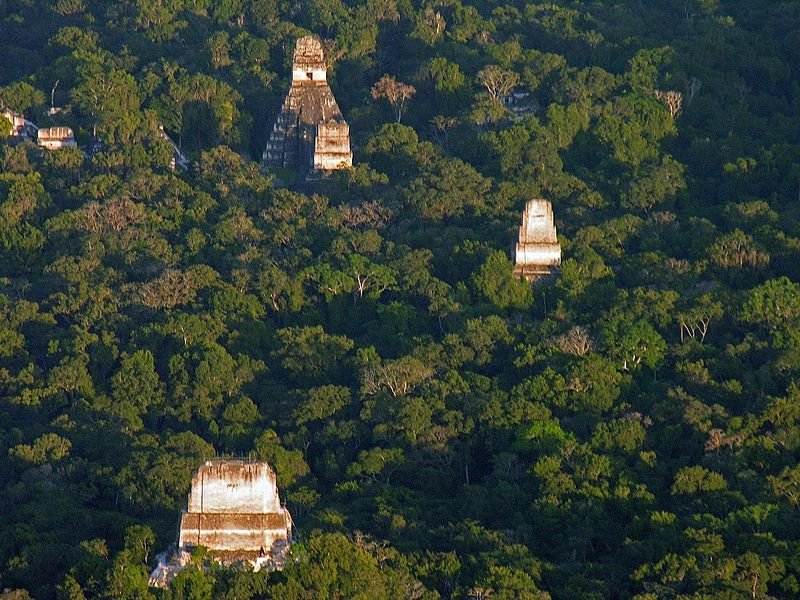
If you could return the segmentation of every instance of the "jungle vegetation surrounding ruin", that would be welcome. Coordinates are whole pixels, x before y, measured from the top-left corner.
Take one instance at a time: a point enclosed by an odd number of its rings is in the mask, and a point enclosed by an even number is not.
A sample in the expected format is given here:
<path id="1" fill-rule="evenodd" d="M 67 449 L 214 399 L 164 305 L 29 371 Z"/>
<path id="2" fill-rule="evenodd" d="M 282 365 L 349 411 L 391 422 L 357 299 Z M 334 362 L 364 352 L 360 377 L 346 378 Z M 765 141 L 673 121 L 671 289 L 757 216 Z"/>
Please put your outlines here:
<path id="1" fill-rule="evenodd" d="M 532 2 L 505 0 L 0 0 L 0 194 L 0 591 L 1 598 L 439 599 L 797 598 L 800 588 L 800 10 L 797 1 L 615 0 Z M 269 462 L 298 536 L 283 571 L 254 573 L 216 565 L 200 550 L 167 591 L 146 587 L 156 553 L 174 541 L 192 477 L 203 461 L 221 455 Z M 261 159 L 290 81 L 295 40 L 310 34 L 323 42 L 329 84 L 349 128 L 353 167 L 294 185 L 290 169 L 267 170 Z M 513 275 L 513 252 L 525 205 L 536 197 L 552 202 L 562 259 L 556 278 L 532 285 Z M 57 138 L 50 147 L 31 141 L 26 120 Z"/>

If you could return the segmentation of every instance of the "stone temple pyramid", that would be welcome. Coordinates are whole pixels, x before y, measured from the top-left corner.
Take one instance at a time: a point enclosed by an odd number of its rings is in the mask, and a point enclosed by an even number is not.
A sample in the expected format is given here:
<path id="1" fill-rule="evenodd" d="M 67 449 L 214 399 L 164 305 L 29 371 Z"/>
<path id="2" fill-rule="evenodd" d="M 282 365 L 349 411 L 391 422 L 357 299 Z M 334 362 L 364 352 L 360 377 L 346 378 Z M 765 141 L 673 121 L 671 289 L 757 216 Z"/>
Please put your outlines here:
<path id="1" fill-rule="evenodd" d="M 269 168 L 294 168 L 299 170 L 301 178 L 306 178 L 320 172 L 352 167 L 349 128 L 328 84 L 322 43 L 315 37 L 306 36 L 297 40 L 294 53 L 291 86 L 284 99 L 263 154 L 263 162 Z"/>

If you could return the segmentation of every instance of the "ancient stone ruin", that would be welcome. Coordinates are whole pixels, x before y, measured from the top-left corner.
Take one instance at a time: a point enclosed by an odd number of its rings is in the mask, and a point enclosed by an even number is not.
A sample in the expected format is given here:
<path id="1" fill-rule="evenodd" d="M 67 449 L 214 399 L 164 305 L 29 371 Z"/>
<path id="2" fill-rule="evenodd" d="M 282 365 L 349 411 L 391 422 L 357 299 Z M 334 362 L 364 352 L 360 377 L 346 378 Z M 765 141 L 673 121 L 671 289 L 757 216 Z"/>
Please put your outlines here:
<path id="1" fill-rule="evenodd" d="M 522 225 L 519 230 L 519 236 L 515 251 L 515 260 L 514 275 L 524 277 L 529 281 L 544 278 L 554 274 L 561 265 L 561 247 L 557 240 L 557 235 L 552 207 L 549 201 L 541 199 L 533 199 L 527 202 L 523 214 Z"/>
<path id="2" fill-rule="evenodd" d="M 263 160 L 266 166 L 274 168 L 297 168 L 304 179 L 319 172 L 352 167 L 349 128 L 328 84 L 323 48 L 319 40 L 311 36 L 306 36 L 297 40 L 293 60 L 291 87 L 286 95 L 263 154 Z"/>
<path id="3" fill-rule="evenodd" d="M 7 119 L 11 125 L 11 129 L 10 136 L 22 140 L 27 140 L 36 141 L 37 137 L 38 127 L 32 122 L 28 120 L 21 114 L 17 113 L 6 107 L 0 110 L 0 114 Z"/>
<path id="4" fill-rule="evenodd" d="M 150 576 L 150 584 L 155 587 L 166 587 L 174 576 L 189 562 L 192 550 L 201 546 L 207 548 L 214 560 L 225 564 L 250 563 L 257 570 L 262 568 L 279 569 L 283 566 L 286 553 L 290 544 L 293 524 L 290 514 L 280 503 L 275 474 L 267 463 L 238 460 L 215 460 L 204 462 L 193 477 L 188 502 L 188 510 L 181 514 L 177 551 L 159 557 L 159 565 Z"/>
<path id="5" fill-rule="evenodd" d="M 42 128 L 38 129 L 37 142 L 39 146 L 51 150 L 55 150 L 70 147 L 78 147 L 72 129 L 64 126 L 55 126 L 48 128 Z"/>

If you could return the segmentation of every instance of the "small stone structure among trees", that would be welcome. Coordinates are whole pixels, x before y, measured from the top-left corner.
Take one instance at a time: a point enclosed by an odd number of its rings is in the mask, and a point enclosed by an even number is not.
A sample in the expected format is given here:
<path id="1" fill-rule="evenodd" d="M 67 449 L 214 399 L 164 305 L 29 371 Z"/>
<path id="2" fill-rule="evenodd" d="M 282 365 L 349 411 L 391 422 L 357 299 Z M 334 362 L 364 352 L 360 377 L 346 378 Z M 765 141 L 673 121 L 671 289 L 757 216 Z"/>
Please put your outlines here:
<path id="1" fill-rule="evenodd" d="M 532 199 L 527 203 L 523 213 L 523 220 L 519 232 L 519 239 L 516 245 L 514 274 L 530 280 L 538 279 L 552 274 L 561 265 L 561 247 L 557 240 L 557 236 L 552 206 L 549 201 L 541 199 Z"/>
<path id="2" fill-rule="evenodd" d="M 75 139 L 73 130 L 71 128 L 62 126 L 56 126 L 48 128 L 42 128 L 38 130 L 37 141 L 38 145 L 49 150 L 54 150 L 71 147 L 78 147 Z"/>

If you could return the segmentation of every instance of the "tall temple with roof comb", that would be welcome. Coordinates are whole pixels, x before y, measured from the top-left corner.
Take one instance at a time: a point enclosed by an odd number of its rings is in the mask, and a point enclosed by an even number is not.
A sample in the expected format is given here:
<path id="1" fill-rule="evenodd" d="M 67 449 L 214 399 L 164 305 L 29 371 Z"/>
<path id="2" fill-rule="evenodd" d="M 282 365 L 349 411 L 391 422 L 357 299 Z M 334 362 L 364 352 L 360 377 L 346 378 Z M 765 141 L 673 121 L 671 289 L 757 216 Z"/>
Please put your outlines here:
<path id="1" fill-rule="evenodd" d="M 522 224 L 519 230 L 519 235 L 515 250 L 515 258 L 514 275 L 523 277 L 529 280 L 536 280 L 546 278 L 556 273 L 561 264 L 561 247 L 558 241 L 552 205 L 549 201 L 542 199 L 532 199 L 527 202 L 523 214 Z"/>
<path id="2" fill-rule="evenodd" d="M 297 40 L 293 58 L 291 86 L 284 99 L 263 154 L 263 162 L 269 168 L 297 168 L 301 178 L 307 178 L 315 173 L 352 167 L 349 128 L 328 84 L 322 44 L 316 37 L 306 36 Z"/>

